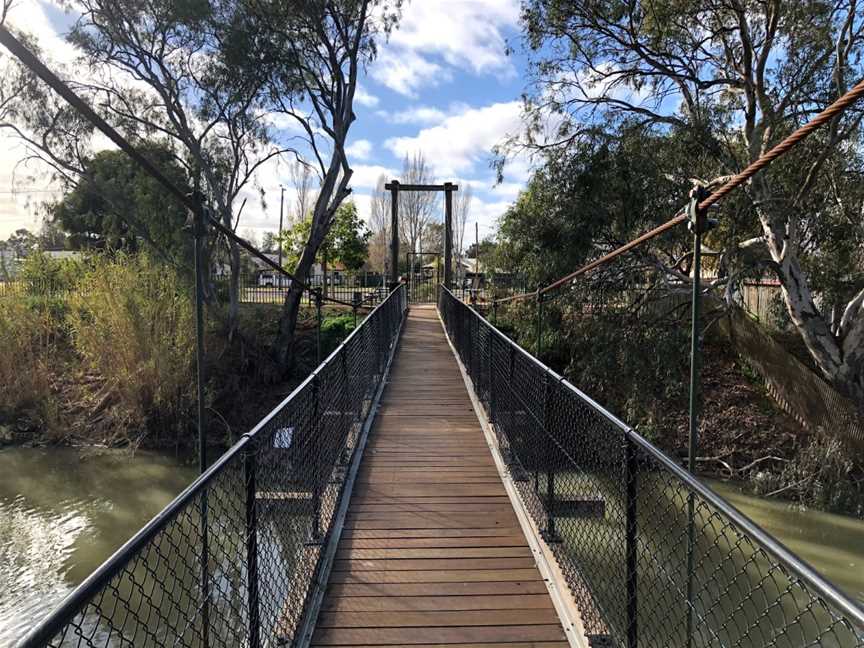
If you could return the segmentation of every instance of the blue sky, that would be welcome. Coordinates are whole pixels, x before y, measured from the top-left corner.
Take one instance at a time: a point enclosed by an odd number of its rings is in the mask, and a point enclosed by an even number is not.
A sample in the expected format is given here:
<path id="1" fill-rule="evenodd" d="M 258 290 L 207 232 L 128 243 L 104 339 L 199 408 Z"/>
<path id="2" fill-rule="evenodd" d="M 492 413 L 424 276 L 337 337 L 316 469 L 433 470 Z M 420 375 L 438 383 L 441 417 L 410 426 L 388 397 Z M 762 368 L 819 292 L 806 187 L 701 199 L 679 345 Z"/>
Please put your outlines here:
<path id="1" fill-rule="evenodd" d="M 355 198 L 362 215 L 368 213 L 369 195 L 380 175 L 397 178 L 403 156 L 421 151 L 435 171 L 436 180 L 471 184 L 474 196 L 468 227 L 473 234 L 473 221 L 479 222 L 481 238 L 493 232 L 495 221 L 516 196 L 529 174 L 524 160 L 508 166 L 504 184 L 495 187 L 494 173 L 489 166 L 491 147 L 519 128 L 520 96 L 525 88 L 525 61 L 517 46 L 515 55 L 506 55 L 507 42 L 518 45 L 519 0 L 414 0 L 406 4 L 399 29 L 380 45 L 378 57 L 365 72 L 355 109 L 358 118 L 351 130 L 349 158 L 355 173 L 353 183 Z M 48 0 L 33 0 L 18 4 L 11 21 L 35 31 L 47 49 L 64 60 L 75 55 L 61 39 L 71 19 Z M 0 238 L 18 226 L 34 228 L 39 223 L 33 208 L 41 198 L 39 194 L 10 196 L 12 188 L 11 167 L 22 152 L 13 148 L 0 157 Z M 283 169 L 271 168 L 262 173 L 260 183 L 265 192 L 267 209 L 262 209 L 253 190 L 239 229 L 257 233 L 277 227 L 279 185 L 287 180 Z"/>

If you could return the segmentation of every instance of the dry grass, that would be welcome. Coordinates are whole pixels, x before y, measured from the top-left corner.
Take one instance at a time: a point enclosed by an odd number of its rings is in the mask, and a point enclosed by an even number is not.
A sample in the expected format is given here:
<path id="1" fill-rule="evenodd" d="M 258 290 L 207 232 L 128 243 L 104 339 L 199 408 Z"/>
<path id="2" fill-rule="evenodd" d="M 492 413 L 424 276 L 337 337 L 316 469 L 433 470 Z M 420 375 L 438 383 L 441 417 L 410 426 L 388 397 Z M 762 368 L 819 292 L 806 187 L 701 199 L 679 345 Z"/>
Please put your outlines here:
<path id="1" fill-rule="evenodd" d="M 79 282 L 80 289 L 70 297 L 68 319 L 73 347 L 81 356 L 88 370 L 98 375 L 104 383 L 92 405 L 94 415 L 112 418 L 111 428 L 125 430 L 126 435 L 147 431 L 161 438 L 165 435 L 173 436 L 183 428 L 188 415 L 193 382 L 194 338 L 194 313 L 187 286 L 173 270 L 152 261 L 145 254 L 96 260 Z"/>
<path id="2" fill-rule="evenodd" d="M 47 427 L 53 415 L 50 365 L 53 352 L 56 346 L 57 327 L 51 309 L 39 306 L 19 297 L 0 297 L 0 411 L 5 413 L 4 417 L 11 420 L 21 416 L 36 420 L 41 425 Z"/>

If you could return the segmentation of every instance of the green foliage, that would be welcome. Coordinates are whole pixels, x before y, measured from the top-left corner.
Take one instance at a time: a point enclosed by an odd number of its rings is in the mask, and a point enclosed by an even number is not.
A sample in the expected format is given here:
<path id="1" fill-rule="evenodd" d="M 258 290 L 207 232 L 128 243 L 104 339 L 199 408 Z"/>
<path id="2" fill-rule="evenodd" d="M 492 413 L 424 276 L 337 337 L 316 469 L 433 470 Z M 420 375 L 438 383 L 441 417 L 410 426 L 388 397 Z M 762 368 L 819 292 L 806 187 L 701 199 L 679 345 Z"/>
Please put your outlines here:
<path id="1" fill-rule="evenodd" d="M 338 346 L 350 333 L 354 328 L 354 318 L 352 313 L 327 316 L 323 318 L 321 327 L 322 347 L 322 353 L 327 354 Z"/>
<path id="2" fill-rule="evenodd" d="M 41 252 L 37 252 L 27 257 L 20 265 L 18 279 L 24 283 L 28 294 L 34 296 L 45 296 L 74 289 L 86 263 L 73 259 L 55 259 Z"/>
<path id="3" fill-rule="evenodd" d="M 192 254 L 191 235 L 184 227 L 188 213 L 177 199 L 167 193 L 163 186 L 144 171 L 123 152 L 111 150 L 98 152 L 85 165 L 85 174 L 77 186 L 51 208 L 56 223 L 70 234 L 71 243 L 77 247 L 137 251 L 143 244 L 177 263 L 189 264 Z M 178 187 L 187 187 L 186 174 L 170 150 L 162 146 L 152 144 L 141 147 L 143 154 Z"/>
<path id="4" fill-rule="evenodd" d="M 684 134 L 657 135 L 638 126 L 629 126 L 616 133 L 607 133 L 597 129 L 575 144 L 573 150 L 561 155 L 550 156 L 531 178 L 526 189 L 504 215 L 499 226 L 496 263 L 501 269 L 524 275 L 531 285 L 545 284 L 576 269 L 588 261 L 626 242 L 635 236 L 669 219 L 686 199 L 687 185 L 669 179 L 690 170 L 681 168 L 685 152 L 692 144 Z M 672 256 L 680 253 L 687 241 L 686 233 L 680 230 L 657 241 L 661 251 Z"/>
<path id="5" fill-rule="evenodd" d="M 358 214 L 356 206 L 353 202 L 345 202 L 336 211 L 333 223 L 325 240 L 319 248 L 317 258 L 332 263 L 339 260 L 349 271 L 359 269 L 365 262 L 368 255 L 368 243 L 372 233 Z M 304 248 L 308 244 L 312 221 L 307 219 L 282 234 L 282 245 L 287 267 L 296 267 Z"/>
<path id="6" fill-rule="evenodd" d="M 104 380 L 104 397 L 112 403 L 115 417 L 123 421 L 129 435 L 147 429 L 162 433 L 177 429 L 186 418 L 193 399 L 194 321 L 189 286 L 175 271 L 143 254 L 134 255 L 118 254 L 115 258 L 98 257 L 80 279 L 80 289 L 70 297 L 69 321 L 74 347 L 90 370 Z"/>

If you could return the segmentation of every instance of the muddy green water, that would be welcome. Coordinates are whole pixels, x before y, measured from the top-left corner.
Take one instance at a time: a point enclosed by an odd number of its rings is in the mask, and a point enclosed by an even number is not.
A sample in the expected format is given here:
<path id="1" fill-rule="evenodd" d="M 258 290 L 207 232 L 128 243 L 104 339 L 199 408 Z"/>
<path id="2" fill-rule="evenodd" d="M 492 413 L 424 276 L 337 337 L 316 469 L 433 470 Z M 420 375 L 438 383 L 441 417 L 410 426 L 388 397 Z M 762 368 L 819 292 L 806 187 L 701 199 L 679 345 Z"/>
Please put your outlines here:
<path id="1" fill-rule="evenodd" d="M 802 509 L 783 501 L 767 500 L 747 494 L 736 484 L 711 480 L 709 484 L 717 492 L 779 540 L 788 548 L 815 568 L 824 576 L 849 595 L 864 603 L 864 520 L 826 513 L 810 509 Z"/>
<path id="2" fill-rule="evenodd" d="M 8 646 L 47 612 L 169 502 L 197 475 L 193 467 L 180 465 L 176 460 L 151 453 L 139 452 L 132 456 L 114 453 L 95 455 L 72 449 L 9 448 L 0 450 L 0 646 Z"/>
<path id="3" fill-rule="evenodd" d="M 137 453 L 134 457 L 114 454 L 93 455 L 70 449 L 39 449 L 15 448 L 0 450 L 0 647 L 8 646 L 43 616 L 194 478 L 197 471 L 170 458 L 150 453 Z M 782 502 L 767 501 L 745 494 L 735 485 L 712 481 L 711 486 L 849 594 L 864 602 L 864 521 L 809 510 L 803 511 Z M 642 583 L 650 590 L 654 585 L 647 573 Z"/>

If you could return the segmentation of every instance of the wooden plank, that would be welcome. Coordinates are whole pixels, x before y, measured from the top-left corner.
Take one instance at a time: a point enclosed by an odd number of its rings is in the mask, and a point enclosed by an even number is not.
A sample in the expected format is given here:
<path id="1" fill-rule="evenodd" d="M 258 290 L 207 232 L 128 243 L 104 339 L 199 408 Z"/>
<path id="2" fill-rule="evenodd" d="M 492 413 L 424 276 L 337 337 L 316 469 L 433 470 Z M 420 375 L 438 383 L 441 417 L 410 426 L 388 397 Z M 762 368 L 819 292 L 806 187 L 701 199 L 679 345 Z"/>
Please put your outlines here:
<path id="1" fill-rule="evenodd" d="M 415 645 L 425 643 L 463 644 L 467 642 L 485 642 L 564 641 L 565 635 L 560 623 L 546 625 L 439 627 L 390 628 L 322 628 L 314 634 L 313 645 L 337 645 L 356 646 L 364 644 L 371 645 Z"/>
<path id="2" fill-rule="evenodd" d="M 409 538 L 399 537 L 373 538 L 343 538 L 339 546 L 340 550 L 349 551 L 355 549 L 421 549 L 452 548 L 461 549 L 484 548 L 495 548 L 506 549 L 512 547 L 525 547 L 524 536 L 514 534 L 510 536 L 464 537 L 445 538 L 436 536 L 432 537 Z"/>
<path id="3" fill-rule="evenodd" d="M 335 583 L 365 583 L 369 584 L 392 583 L 439 583 L 468 581 L 481 582 L 536 580 L 542 580 L 535 566 L 528 568 L 517 569 L 463 570 L 454 571 L 449 569 L 426 571 L 335 571 L 331 573 L 330 582 Z"/>
<path id="4" fill-rule="evenodd" d="M 322 612 L 318 617 L 317 628 L 374 628 L 397 627 L 437 627 L 486 626 L 543 625 L 557 624 L 557 617 L 553 608 L 543 609 L 504 609 L 448 611 L 403 611 L 397 615 L 387 612 L 378 612 L 372 611 L 356 612 L 333 610 Z"/>
<path id="5" fill-rule="evenodd" d="M 523 557 L 462 558 L 400 559 L 386 559 L 334 560 L 333 567 L 334 572 L 349 572 L 353 573 L 371 571 L 417 571 L 446 570 L 451 571 L 529 569 L 535 566 L 533 557 Z"/>
<path id="6" fill-rule="evenodd" d="M 405 539 L 418 538 L 430 538 L 434 539 L 449 538 L 469 538 L 490 537 L 494 536 L 501 537 L 521 535 L 521 528 L 515 526 L 509 527 L 502 526 L 489 528 L 455 528 L 437 529 L 433 528 L 411 529 L 347 529 L 342 533 L 342 538 L 401 538 Z"/>
<path id="7" fill-rule="evenodd" d="M 554 609 L 550 599 L 545 591 L 540 594 L 477 595 L 423 596 L 327 596 L 322 605 L 322 609 L 330 611 L 359 612 L 392 612 L 405 610 L 420 611 L 471 610 L 514 610 L 537 609 Z"/>
<path id="8" fill-rule="evenodd" d="M 494 558 L 533 557 L 530 548 L 523 546 L 517 546 L 505 547 L 496 546 L 492 547 L 453 547 L 413 548 L 402 547 L 396 548 L 340 548 L 336 555 L 336 560 L 382 560 L 468 558 Z"/>
<path id="9" fill-rule="evenodd" d="M 569 643 L 565 642 L 535 642 L 533 641 L 529 643 L 519 642 L 496 643 L 462 643 L 458 644 L 458 648 L 569 648 Z M 450 643 L 445 644 L 413 644 L 411 648 L 446 648 L 455 644 Z M 372 644 L 354 646 L 353 648 L 372 648 Z M 321 645 L 312 643 L 312 646 Z"/>
<path id="10" fill-rule="evenodd" d="M 541 580 L 525 581 L 471 581 L 419 583 L 331 583 L 327 594 L 335 598 L 381 596 L 396 598 L 410 598 L 422 596 L 481 596 L 489 598 L 496 596 L 534 594 L 548 595 L 545 583 Z"/>

